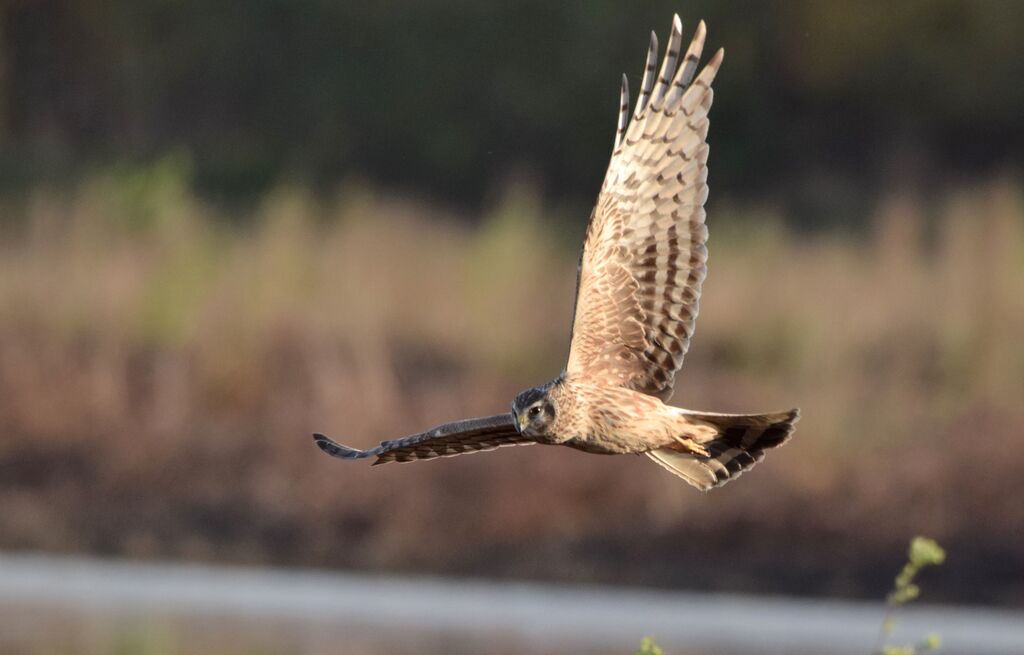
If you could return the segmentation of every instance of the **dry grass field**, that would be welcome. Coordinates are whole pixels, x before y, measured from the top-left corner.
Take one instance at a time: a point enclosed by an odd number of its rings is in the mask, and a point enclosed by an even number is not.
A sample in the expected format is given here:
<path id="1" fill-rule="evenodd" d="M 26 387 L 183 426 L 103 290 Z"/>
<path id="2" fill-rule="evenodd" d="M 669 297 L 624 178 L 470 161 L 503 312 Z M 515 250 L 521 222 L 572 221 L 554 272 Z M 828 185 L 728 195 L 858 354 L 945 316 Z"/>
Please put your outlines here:
<path id="1" fill-rule="evenodd" d="M 353 183 L 325 200 L 288 187 L 269 194 L 246 223 L 192 196 L 170 162 L 144 171 L 98 177 L 72 191 L 38 191 L 0 207 L 0 342 L 0 548 L 476 575 L 588 580 L 778 593 L 795 592 L 880 597 L 911 535 L 925 532 L 949 547 L 950 561 L 929 583 L 930 598 L 1019 603 L 1022 596 L 1024 486 L 1024 194 L 1011 177 L 929 198 L 895 194 L 871 217 L 871 230 L 794 234 L 772 210 L 719 202 L 710 208 L 710 268 L 696 337 L 672 402 L 697 409 L 755 412 L 799 405 L 804 415 L 794 440 L 738 483 L 702 496 L 642 458 L 599 458 L 565 450 L 534 447 L 409 466 L 370 467 L 323 457 L 308 437 L 316 429 L 361 446 L 458 417 L 502 411 L 517 391 L 557 373 L 566 354 L 578 242 L 584 227 L 515 190 L 483 216 L 461 216 L 413 199 L 390 198 Z"/>

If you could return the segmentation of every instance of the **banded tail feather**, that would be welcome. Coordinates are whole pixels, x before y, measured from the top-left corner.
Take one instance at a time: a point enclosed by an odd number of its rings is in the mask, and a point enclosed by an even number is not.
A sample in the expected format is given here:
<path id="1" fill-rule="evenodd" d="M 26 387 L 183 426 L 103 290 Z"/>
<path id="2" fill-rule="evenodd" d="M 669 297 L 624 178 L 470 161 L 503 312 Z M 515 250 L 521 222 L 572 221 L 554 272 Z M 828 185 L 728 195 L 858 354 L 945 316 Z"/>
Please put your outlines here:
<path id="1" fill-rule="evenodd" d="M 712 427 L 710 435 L 696 439 L 707 455 L 697 454 L 684 448 L 667 447 L 646 452 L 651 459 L 697 488 L 706 491 L 723 485 L 739 476 L 764 458 L 766 450 L 777 447 L 788 441 L 799 418 L 799 409 L 784 412 L 746 415 L 705 413 L 685 411 L 686 418 L 696 425 Z"/>

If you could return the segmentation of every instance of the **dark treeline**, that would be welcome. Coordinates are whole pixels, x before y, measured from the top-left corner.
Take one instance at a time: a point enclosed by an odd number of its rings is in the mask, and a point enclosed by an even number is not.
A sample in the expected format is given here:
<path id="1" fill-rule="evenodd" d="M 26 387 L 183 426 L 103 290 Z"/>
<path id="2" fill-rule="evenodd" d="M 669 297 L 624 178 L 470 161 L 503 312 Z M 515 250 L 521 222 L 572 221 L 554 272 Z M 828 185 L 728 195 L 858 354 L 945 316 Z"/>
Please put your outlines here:
<path id="1" fill-rule="evenodd" d="M 446 2 L 295 0 L 6 0 L 0 4 L 0 185 L 14 193 L 41 181 L 66 182 L 112 162 L 145 163 L 175 151 L 190 158 L 198 191 L 230 199 L 249 197 L 282 180 L 296 180 L 328 189 L 348 176 L 469 206 L 482 202 L 512 179 L 526 178 L 556 202 L 585 205 L 595 193 L 611 147 L 621 71 L 638 87 L 649 28 L 665 40 L 673 11 L 681 13 L 688 34 L 702 16 L 710 24 L 709 49 L 725 46 L 728 55 L 716 88 L 712 135 L 713 184 L 718 194 L 777 203 L 808 224 L 836 222 L 857 214 L 880 192 L 899 184 L 927 190 L 954 180 L 1020 167 L 1024 145 L 1024 3 L 951 0 L 888 2 L 653 2 L 649 3 L 450 0 Z"/>

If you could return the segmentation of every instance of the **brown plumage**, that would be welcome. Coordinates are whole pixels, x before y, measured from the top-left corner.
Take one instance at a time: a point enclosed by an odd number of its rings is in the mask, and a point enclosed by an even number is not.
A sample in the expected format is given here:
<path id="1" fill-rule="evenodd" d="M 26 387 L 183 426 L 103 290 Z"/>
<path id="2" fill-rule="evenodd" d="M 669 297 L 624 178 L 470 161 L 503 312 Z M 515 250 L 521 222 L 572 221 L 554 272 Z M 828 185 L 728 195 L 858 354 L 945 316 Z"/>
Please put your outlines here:
<path id="1" fill-rule="evenodd" d="M 564 373 L 551 382 L 522 392 L 513 402 L 512 413 L 446 424 L 429 431 L 362 450 L 342 446 L 319 434 L 314 436 L 323 450 L 342 459 L 377 457 L 376 463 L 401 462 L 489 450 L 502 446 L 535 443 L 563 445 L 591 453 L 608 454 L 643 453 L 694 486 L 705 490 L 724 484 L 763 459 L 765 451 L 787 441 L 799 416 L 798 410 L 756 415 L 700 413 L 666 405 L 693 334 L 707 258 L 704 202 L 707 197 L 708 115 L 713 99 L 712 83 L 725 55 L 720 49 L 697 75 L 707 29 L 702 20 L 681 60 L 681 21 L 675 15 L 666 53 L 656 76 L 657 38 L 652 32 L 638 103 L 630 116 L 628 84 L 624 75 L 613 152 L 587 231 L 579 267 L 570 352 Z"/>

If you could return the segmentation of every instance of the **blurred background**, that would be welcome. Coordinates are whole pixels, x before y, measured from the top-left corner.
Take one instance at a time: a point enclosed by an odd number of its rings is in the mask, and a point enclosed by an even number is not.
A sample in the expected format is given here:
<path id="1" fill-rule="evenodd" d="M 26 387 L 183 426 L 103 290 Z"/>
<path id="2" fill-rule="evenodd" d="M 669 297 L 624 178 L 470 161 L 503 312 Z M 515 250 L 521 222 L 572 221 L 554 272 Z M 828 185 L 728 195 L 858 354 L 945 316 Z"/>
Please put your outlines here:
<path id="1" fill-rule="evenodd" d="M 930 601 L 1020 608 L 1024 600 L 1024 178 L 1024 3 L 955 0 L 883 2 L 433 2 L 6 0 L 0 3 L 0 549 L 8 553 L 344 570 L 384 576 L 443 576 L 856 599 L 882 599 L 913 535 L 928 534 L 948 548 L 950 560 L 925 581 Z M 370 467 L 329 460 L 310 443 L 314 429 L 363 447 L 459 417 L 500 413 L 518 390 L 557 375 L 566 358 L 578 248 L 612 148 L 621 73 L 637 89 L 651 28 L 665 41 L 673 12 L 681 13 L 687 39 L 700 17 L 709 22 L 708 50 L 727 49 L 710 120 L 709 270 L 696 337 L 671 402 L 695 409 L 754 412 L 800 405 L 804 415 L 794 440 L 739 482 L 703 496 L 644 459 L 591 457 L 563 449 L 530 448 L 409 466 Z M 174 622 L 141 628 L 60 620 L 62 637 L 12 636 L 25 621 L 0 618 L 0 652 L 377 652 L 370 637 L 348 650 L 265 641 L 252 626 L 232 628 L 240 640 L 191 642 Z M 443 639 L 435 652 L 463 652 Z"/>

